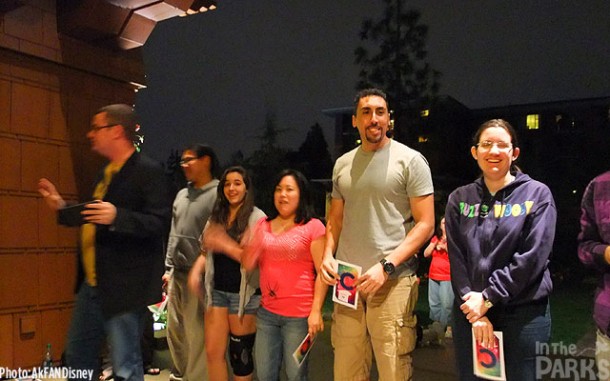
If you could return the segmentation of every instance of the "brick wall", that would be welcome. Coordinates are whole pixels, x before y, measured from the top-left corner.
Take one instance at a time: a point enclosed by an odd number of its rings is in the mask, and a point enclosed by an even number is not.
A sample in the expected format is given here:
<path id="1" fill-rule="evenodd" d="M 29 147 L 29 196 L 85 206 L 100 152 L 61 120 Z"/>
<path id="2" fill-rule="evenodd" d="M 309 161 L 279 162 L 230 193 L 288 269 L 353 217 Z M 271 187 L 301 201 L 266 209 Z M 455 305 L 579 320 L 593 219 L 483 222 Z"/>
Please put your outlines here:
<path id="1" fill-rule="evenodd" d="M 90 194 L 92 180 L 102 161 L 91 153 L 85 137 L 91 115 L 101 106 L 112 103 L 133 103 L 136 88 L 145 81 L 140 51 L 118 52 L 95 47 L 57 34 L 55 0 L 26 0 L 24 6 L 0 15 L 0 366 L 13 369 L 40 365 L 46 343 L 51 343 L 55 360 L 60 358 L 73 303 L 73 291 L 76 269 L 76 229 L 57 226 L 54 212 L 49 211 L 36 190 L 39 177 L 47 177 L 57 185 L 64 198 L 83 201 Z"/>

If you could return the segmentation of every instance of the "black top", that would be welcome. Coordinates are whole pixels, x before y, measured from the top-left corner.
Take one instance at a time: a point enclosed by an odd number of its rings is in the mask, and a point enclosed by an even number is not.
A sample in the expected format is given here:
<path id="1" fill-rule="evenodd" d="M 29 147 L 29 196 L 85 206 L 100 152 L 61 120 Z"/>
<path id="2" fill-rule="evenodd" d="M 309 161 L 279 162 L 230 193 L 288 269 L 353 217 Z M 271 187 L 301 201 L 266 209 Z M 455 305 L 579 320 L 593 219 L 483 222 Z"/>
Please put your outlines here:
<path id="1" fill-rule="evenodd" d="M 213 256 L 214 260 L 214 289 L 226 292 L 239 293 L 241 280 L 240 263 L 221 252 L 214 252 Z M 242 237 L 236 232 L 235 223 L 227 230 L 227 234 L 232 238 L 237 241 Z"/>

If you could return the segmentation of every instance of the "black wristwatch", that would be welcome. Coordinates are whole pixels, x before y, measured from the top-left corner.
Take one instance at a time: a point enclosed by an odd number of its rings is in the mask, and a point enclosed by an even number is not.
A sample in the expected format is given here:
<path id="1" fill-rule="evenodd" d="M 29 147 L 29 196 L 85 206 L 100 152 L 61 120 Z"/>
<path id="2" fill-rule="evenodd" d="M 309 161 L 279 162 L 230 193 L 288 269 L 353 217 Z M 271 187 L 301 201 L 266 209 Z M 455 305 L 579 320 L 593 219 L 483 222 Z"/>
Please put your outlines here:
<path id="1" fill-rule="evenodd" d="M 394 264 L 388 261 L 384 258 L 380 260 L 380 262 L 382 265 L 384 272 L 388 274 L 388 275 L 392 275 L 395 271 L 395 267 Z"/>

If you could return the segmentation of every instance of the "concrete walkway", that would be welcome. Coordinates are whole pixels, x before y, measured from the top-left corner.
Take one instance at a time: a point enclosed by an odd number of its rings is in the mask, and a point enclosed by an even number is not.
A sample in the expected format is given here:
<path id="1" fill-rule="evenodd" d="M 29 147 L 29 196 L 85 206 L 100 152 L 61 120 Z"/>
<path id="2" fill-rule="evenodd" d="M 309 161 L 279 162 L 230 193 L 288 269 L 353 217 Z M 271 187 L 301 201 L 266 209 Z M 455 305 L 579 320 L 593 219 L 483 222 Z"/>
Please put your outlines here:
<path id="1" fill-rule="evenodd" d="M 434 345 L 419 347 L 413 352 L 414 376 L 414 381 L 458 381 L 455 365 L 455 356 L 452 340 L 447 340 L 444 346 Z M 330 321 L 326 321 L 326 329 L 316 341 L 310 353 L 309 374 L 309 381 L 333 381 L 333 360 L 334 356 L 330 342 Z M 576 344 L 576 352 L 574 357 L 549 356 L 555 361 L 555 365 L 567 365 L 576 358 L 582 365 L 594 361 L 595 347 L 595 333 L 593 329 L 583 336 Z M 161 374 L 156 376 L 145 375 L 145 381 L 169 381 L 171 362 L 168 349 L 159 348 L 155 352 L 154 365 L 163 369 Z M 566 373 L 566 377 L 557 378 L 550 374 L 541 374 L 544 381 L 559 379 L 574 379 Z M 378 376 L 374 366 L 370 381 L 378 381 Z M 566 358 L 570 361 L 562 361 Z M 579 379 L 588 379 L 584 377 Z"/>
<path id="2" fill-rule="evenodd" d="M 444 346 L 433 345 L 416 348 L 413 353 L 414 375 L 414 381 L 457 381 L 458 379 L 455 367 L 455 355 L 452 341 L 448 340 Z M 309 374 L 309 381 L 332 381 L 333 363 L 334 356 L 330 342 L 330 322 L 326 322 L 326 329 L 316 341 L 310 353 Z M 595 347 L 595 331 L 586 333 L 576 345 L 577 349 L 576 357 L 583 359 L 594 357 Z M 168 381 L 169 372 L 166 368 L 160 376 L 146 376 L 146 381 Z M 168 353 L 157 353 L 162 362 L 168 361 Z M 378 381 L 377 370 L 373 369 L 370 381 Z M 541 378 L 546 381 L 555 378 L 547 374 Z M 157 363 L 158 367 L 166 365 Z M 572 379 L 568 377 L 563 379 Z"/>
<path id="3" fill-rule="evenodd" d="M 414 375 L 414 381 L 456 381 L 457 377 L 455 369 L 455 360 L 453 347 L 453 343 L 449 339 L 445 346 L 433 345 L 416 348 L 413 353 Z M 333 357 L 334 359 L 332 348 L 330 344 L 330 321 L 321 337 L 316 342 L 310 353 L 309 377 L 309 381 L 332 381 Z M 376 369 L 373 369 L 370 381 L 374 381 L 378 380 Z"/>
<path id="4" fill-rule="evenodd" d="M 414 372 L 414 381 L 456 381 L 455 360 L 453 347 L 453 343 L 449 339 L 445 346 L 433 345 L 416 348 L 413 354 Z M 334 356 L 330 342 L 330 320 L 325 323 L 325 331 L 322 332 L 316 341 L 309 355 L 309 381 L 332 381 L 333 377 L 333 360 Z M 169 359 L 167 351 L 164 351 L 155 353 L 155 365 L 163 368 L 167 366 Z M 169 376 L 169 372 L 166 368 L 159 376 L 146 376 L 146 381 L 168 381 Z M 372 372 L 370 381 L 377 381 L 378 377 L 375 367 Z"/>

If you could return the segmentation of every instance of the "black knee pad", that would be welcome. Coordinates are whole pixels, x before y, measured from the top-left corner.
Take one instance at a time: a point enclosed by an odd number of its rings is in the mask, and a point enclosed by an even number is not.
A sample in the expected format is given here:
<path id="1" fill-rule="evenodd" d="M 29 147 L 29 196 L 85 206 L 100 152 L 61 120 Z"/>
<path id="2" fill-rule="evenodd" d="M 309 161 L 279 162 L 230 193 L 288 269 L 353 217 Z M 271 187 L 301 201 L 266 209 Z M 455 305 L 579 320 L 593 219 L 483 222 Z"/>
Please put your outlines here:
<path id="1" fill-rule="evenodd" d="M 245 376 L 250 375 L 253 371 L 254 367 L 252 354 L 255 338 L 255 334 L 244 335 L 242 336 L 237 336 L 230 334 L 229 352 L 230 356 L 230 362 L 235 376 Z"/>

